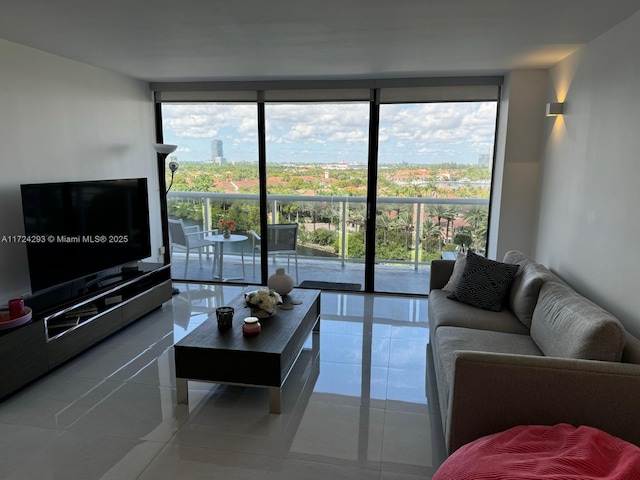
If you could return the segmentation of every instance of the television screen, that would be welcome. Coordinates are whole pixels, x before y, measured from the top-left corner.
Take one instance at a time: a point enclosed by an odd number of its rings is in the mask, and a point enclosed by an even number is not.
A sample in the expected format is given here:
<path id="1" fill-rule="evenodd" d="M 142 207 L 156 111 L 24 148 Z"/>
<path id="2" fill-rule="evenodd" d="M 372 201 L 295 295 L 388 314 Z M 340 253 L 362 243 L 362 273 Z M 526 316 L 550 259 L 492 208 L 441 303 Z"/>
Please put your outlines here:
<path id="1" fill-rule="evenodd" d="M 21 190 L 28 260 L 32 292 L 38 291 L 142 259 L 151 256 L 147 178 L 34 184 L 21 185 Z"/>

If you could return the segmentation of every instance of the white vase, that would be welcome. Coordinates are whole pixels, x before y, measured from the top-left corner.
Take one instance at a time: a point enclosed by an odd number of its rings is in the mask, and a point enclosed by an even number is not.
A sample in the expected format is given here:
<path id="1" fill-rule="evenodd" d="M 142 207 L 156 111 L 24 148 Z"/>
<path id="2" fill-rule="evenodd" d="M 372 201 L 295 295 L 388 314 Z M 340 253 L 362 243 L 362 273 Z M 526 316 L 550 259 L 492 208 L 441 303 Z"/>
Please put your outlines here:
<path id="1" fill-rule="evenodd" d="M 293 278 L 286 272 L 284 268 L 277 268 L 275 273 L 269 277 L 267 282 L 267 286 L 283 296 L 289 293 L 293 289 L 294 283 Z"/>

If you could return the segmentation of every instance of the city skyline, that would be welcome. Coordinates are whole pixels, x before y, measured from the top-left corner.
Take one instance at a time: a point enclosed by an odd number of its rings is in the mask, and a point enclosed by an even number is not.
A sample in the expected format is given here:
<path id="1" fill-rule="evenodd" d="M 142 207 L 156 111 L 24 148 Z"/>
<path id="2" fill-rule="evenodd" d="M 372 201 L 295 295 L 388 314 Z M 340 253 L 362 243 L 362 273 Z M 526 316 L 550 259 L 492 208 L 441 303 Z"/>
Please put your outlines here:
<path id="1" fill-rule="evenodd" d="M 497 106 L 496 102 L 454 102 L 446 103 L 380 105 L 379 147 L 378 161 L 382 164 L 425 164 L 452 163 L 477 164 L 482 157 L 492 156 L 494 140 Z M 369 103 L 329 104 L 322 103 L 300 104 L 284 104 L 266 105 L 266 144 L 267 160 L 276 163 L 367 163 Z M 179 145 L 172 157 L 182 162 L 212 161 L 212 143 L 222 141 L 226 163 L 256 162 L 258 157 L 257 124 L 257 106 L 253 104 L 163 104 L 163 130 L 165 142 Z"/>

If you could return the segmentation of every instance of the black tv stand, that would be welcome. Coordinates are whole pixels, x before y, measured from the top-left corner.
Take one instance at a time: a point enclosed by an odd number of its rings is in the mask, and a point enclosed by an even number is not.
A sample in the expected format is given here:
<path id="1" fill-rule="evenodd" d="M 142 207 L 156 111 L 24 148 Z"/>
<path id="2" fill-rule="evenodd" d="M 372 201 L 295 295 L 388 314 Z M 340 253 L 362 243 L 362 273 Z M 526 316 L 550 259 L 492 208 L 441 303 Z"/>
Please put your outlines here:
<path id="1" fill-rule="evenodd" d="M 52 303 L 52 295 L 26 297 L 25 304 L 33 309 L 34 316 L 31 322 L 11 330 L 0 331 L 0 399 L 5 397 L 96 343 L 128 325 L 172 298 L 172 286 L 170 276 L 170 265 L 155 264 L 141 262 L 138 269 L 100 278 L 101 282 L 94 283 L 95 291 L 84 291 L 63 299 L 59 304 Z"/>

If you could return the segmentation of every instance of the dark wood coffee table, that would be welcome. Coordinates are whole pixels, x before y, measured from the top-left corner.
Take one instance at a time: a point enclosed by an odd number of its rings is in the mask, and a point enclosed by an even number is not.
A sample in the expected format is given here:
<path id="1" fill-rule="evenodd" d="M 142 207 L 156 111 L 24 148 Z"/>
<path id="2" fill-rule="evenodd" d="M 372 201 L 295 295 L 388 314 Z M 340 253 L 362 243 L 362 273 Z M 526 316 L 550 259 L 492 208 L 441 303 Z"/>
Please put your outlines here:
<path id="1" fill-rule="evenodd" d="M 177 395 L 178 403 L 188 403 L 188 380 L 192 380 L 270 388 L 270 413 L 281 413 L 281 389 L 302 349 L 305 342 L 311 332 L 319 332 L 320 290 L 295 289 L 286 297 L 303 303 L 288 310 L 279 309 L 274 317 L 261 320 L 262 331 L 258 336 L 246 337 L 242 335 L 242 325 L 245 317 L 251 316 L 250 309 L 244 306 L 244 296 L 240 295 L 229 303 L 235 310 L 232 329 L 219 333 L 215 314 L 192 332 L 174 345 Z M 250 287 L 246 291 L 256 290 Z"/>

